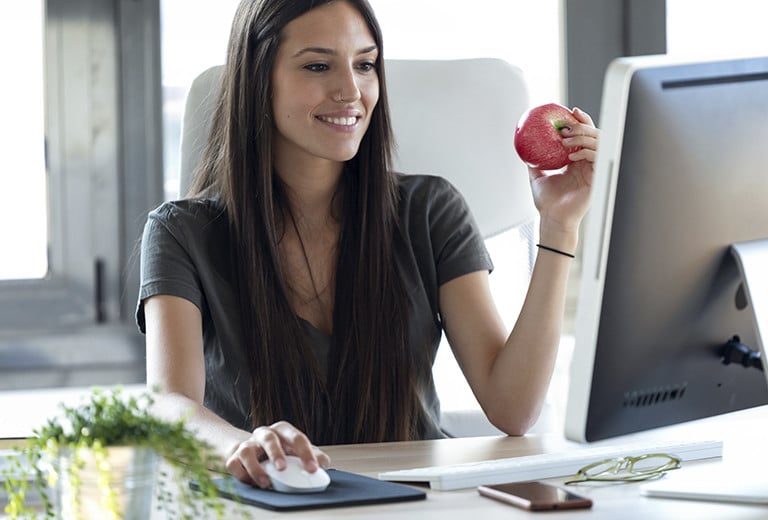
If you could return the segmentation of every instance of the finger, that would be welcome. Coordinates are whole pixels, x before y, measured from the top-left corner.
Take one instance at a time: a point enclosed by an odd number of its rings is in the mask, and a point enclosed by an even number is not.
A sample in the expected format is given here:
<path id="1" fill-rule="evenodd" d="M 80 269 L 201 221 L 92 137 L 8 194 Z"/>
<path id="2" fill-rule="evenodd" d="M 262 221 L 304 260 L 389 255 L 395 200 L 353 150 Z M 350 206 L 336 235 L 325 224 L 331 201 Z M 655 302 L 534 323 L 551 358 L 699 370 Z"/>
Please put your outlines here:
<path id="1" fill-rule="evenodd" d="M 286 453 L 283 447 L 283 438 L 280 432 L 275 429 L 274 425 L 269 427 L 263 426 L 256 428 L 251 437 L 257 442 L 268 458 L 279 471 L 286 467 Z"/>
<path id="2" fill-rule="evenodd" d="M 239 480 L 250 485 L 255 485 L 264 488 L 268 488 L 271 484 L 269 478 L 261 465 L 260 460 L 264 452 L 258 442 L 251 437 L 247 441 L 242 442 L 226 462 L 226 468 L 229 473 Z"/>
<path id="3" fill-rule="evenodd" d="M 597 140 L 599 137 L 599 129 L 585 124 L 575 124 L 570 127 L 565 127 L 559 131 L 563 138 L 574 137 L 578 137 L 582 136 Z"/>
<path id="4" fill-rule="evenodd" d="M 590 115 L 579 108 L 575 106 L 572 111 L 577 120 L 590 126 L 595 127 L 594 123 Z"/>
<path id="5" fill-rule="evenodd" d="M 568 157 L 570 161 L 575 162 L 585 160 L 589 162 L 594 163 L 596 159 L 596 151 L 591 149 L 583 148 L 570 154 L 569 153 Z"/>
<path id="6" fill-rule="evenodd" d="M 233 454 L 225 463 L 226 471 L 240 481 L 250 485 L 256 485 L 256 482 L 250 474 L 245 468 L 237 456 Z"/>
<path id="7" fill-rule="evenodd" d="M 319 465 L 324 469 L 329 469 L 331 466 L 331 460 L 330 456 L 318 448 L 313 446 L 313 450 L 315 454 L 315 457 Z"/>
<path id="8" fill-rule="evenodd" d="M 330 467 L 331 459 L 327 454 L 312 444 L 306 435 L 289 423 L 282 421 L 271 426 L 283 440 L 284 448 L 287 452 L 300 458 L 308 471 L 313 472 L 319 467 L 326 469 Z"/>
<path id="9" fill-rule="evenodd" d="M 584 135 L 576 135 L 578 136 L 568 137 L 562 139 L 562 143 L 563 147 L 567 149 L 580 147 L 584 148 L 593 149 L 593 150 L 597 148 L 597 140 L 593 137 L 588 136 Z"/>
<path id="10" fill-rule="evenodd" d="M 271 429 L 278 434 L 288 452 L 300 458 L 306 470 L 311 473 L 315 472 L 319 466 L 319 462 L 315 454 L 314 447 L 306 435 L 296 427 L 285 421 L 281 421 L 272 425 Z"/>

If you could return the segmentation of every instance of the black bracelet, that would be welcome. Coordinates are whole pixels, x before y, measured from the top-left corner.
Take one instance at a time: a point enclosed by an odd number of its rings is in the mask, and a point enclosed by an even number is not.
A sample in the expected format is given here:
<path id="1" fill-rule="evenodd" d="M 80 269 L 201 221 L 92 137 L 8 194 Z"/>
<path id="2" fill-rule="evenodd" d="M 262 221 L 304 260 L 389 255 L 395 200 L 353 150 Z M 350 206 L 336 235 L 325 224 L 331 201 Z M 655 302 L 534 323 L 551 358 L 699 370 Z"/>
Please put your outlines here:
<path id="1" fill-rule="evenodd" d="M 575 258 L 575 255 L 561 250 L 540 244 L 536 244 L 537 247 L 549 251 L 571 258 Z"/>

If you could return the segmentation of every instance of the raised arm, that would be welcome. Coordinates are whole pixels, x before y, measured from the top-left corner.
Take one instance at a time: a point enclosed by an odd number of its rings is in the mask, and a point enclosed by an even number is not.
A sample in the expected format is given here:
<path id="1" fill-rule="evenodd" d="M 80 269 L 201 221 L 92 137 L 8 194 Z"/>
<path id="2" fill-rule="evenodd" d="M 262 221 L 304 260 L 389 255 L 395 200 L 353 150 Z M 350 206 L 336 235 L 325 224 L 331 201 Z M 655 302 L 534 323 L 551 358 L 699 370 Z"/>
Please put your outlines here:
<path id="1" fill-rule="evenodd" d="M 563 319 L 569 270 L 577 243 L 580 223 L 588 207 L 598 135 L 590 117 L 576 108 L 573 113 L 581 123 L 562 132 L 564 147 L 582 147 L 570 156 L 572 162 L 565 173 L 549 175 L 537 170 L 529 170 L 534 202 L 540 214 L 540 244 L 547 247 L 539 250 L 526 297 L 513 330 L 508 336 L 490 293 L 487 272 L 476 272 L 454 279 L 440 288 L 440 305 L 448 339 L 473 391 L 489 419 L 495 426 L 511 435 L 524 434 L 537 419 L 545 397 L 556 359 Z"/>

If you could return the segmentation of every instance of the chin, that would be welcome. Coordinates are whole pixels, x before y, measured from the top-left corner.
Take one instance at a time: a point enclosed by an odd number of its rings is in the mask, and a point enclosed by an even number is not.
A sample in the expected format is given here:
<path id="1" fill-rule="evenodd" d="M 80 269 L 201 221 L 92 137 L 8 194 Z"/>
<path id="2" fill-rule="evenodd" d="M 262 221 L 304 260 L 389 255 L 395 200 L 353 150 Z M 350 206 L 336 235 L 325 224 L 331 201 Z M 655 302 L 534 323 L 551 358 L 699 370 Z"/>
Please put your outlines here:
<path id="1" fill-rule="evenodd" d="M 346 162 L 352 159 L 357 155 L 359 150 L 359 146 L 357 146 L 352 149 L 344 149 L 335 151 L 326 155 L 327 159 L 338 162 Z"/>

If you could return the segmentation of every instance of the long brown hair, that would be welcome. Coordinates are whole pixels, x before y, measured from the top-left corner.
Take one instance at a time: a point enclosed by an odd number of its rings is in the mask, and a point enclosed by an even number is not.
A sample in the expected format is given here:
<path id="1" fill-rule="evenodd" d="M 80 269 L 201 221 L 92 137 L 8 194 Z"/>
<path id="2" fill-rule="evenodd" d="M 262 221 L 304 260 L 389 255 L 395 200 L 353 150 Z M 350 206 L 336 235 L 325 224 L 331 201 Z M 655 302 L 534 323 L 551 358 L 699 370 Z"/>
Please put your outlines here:
<path id="1" fill-rule="evenodd" d="M 228 213 L 244 340 L 250 361 L 253 426 L 262 425 L 283 419 L 291 421 L 319 444 L 417 439 L 423 431 L 425 418 L 416 386 L 416 365 L 426 361 L 407 344 L 409 300 L 392 253 L 399 239 L 397 179 L 391 168 L 392 138 L 386 91 L 381 30 L 367 0 L 346 0 L 362 14 L 378 47 L 379 101 L 356 156 L 345 164 L 338 192 L 342 205 L 333 317 L 333 334 L 327 379 L 323 380 L 315 355 L 305 343 L 301 323 L 291 307 L 279 260 L 280 222 L 288 206 L 279 178 L 274 171 L 272 148 L 274 136 L 271 75 L 282 29 L 292 20 L 314 8 L 335 0 L 242 0 L 235 15 L 210 138 L 189 195 L 219 195 Z"/>

